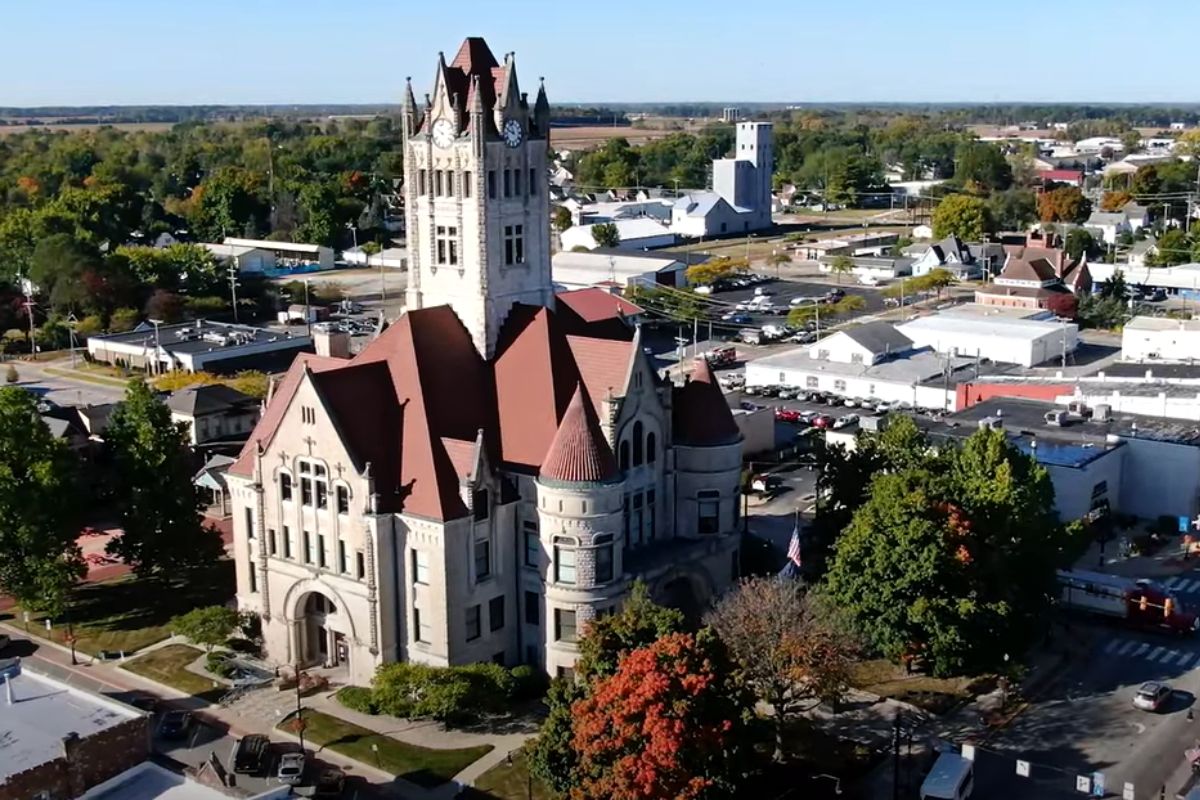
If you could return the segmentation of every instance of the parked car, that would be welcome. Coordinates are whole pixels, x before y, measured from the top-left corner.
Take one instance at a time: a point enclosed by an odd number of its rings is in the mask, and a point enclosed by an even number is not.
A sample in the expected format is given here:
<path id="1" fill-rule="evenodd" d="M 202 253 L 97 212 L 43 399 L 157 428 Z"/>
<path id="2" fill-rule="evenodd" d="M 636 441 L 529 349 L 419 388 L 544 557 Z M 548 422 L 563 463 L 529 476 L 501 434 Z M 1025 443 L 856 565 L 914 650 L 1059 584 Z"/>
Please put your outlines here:
<path id="1" fill-rule="evenodd" d="M 875 408 L 875 402 L 869 398 L 859 402 L 859 408 L 865 411 L 873 411 Z"/>
<path id="2" fill-rule="evenodd" d="M 192 716 L 190 712 L 179 710 L 172 710 L 164 714 L 159 725 L 159 734 L 162 738 L 172 740 L 180 740 L 186 738 L 190 730 L 192 722 Z"/>
<path id="3" fill-rule="evenodd" d="M 693 292 L 700 295 L 711 295 L 713 291 L 713 287 L 706 285 L 702 285 L 693 287 Z"/>
<path id="4" fill-rule="evenodd" d="M 778 407 L 775 411 L 775 416 L 776 420 L 784 422 L 793 423 L 802 422 L 802 417 L 801 412 L 795 409 Z"/>
<path id="5" fill-rule="evenodd" d="M 293 786 L 302 783 L 305 768 L 305 754 L 301 752 L 287 752 L 280 756 L 276 777 L 282 783 Z"/>
<path id="6" fill-rule="evenodd" d="M 887 402 L 882 401 L 874 405 L 876 406 L 874 409 L 876 414 L 883 414 L 888 412 L 892 410 L 893 406 Z"/>
<path id="7" fill-rule="evenodd" d="M 1165 290 L 1157 287 L 1147 299 L 1153 302 L 1159 302 L 1164 301 L 1168 298 Z"/>
<path id="8" fill-rule="evenodd" d="M 812 411 L 802 411 L 800 414 L 800 419 L 802 423 L 811 425 L 814 419 L 818 416 L 818 412 Z"/>
<path id="9" fill-rule="evenodd" d="M 855 408 L 859 406 L 862 401 L 858 398 L 848 398 L 843 399 L 843 406 L 850 408 Z"/>
<path id="10" fill-rule="evenodd" d="M 1133 699 L 1133 705 L 1137 708 L 1148 711 L 1157 711 L 1172 694 L 1173 690 L 1166 683 L 1156 682 L 1145 682 L 1136 692 Z"/>
<path id="11" fill-rule="evenodd" d="M 823 414 L 819 414 L 813 418 L 812 422 L 813 428 L 823 429 L 827 429 L 832 427 L 834 423 L 833 417 Z"/>
<path id="12" fill-rule="evenodd" d="M 842 405 L 843 399 L 833 394 L 827 396 L 825 400 L 825 404 L 832 407 Z"/>
<path id="13" fill-rule="evenodd" d="M 778 396 L 780 390 L 779 386 L 770 385 L 766 386 L 760 387 L 760 395 L 766 397 L 774 397 Z"/>
<path id="14" fill-rule="evenodd" d="M 330 766 L 323 769 L 316 780 L 312 797 L 317 798 L 341 798 L 344 790 L 345 782 L 345 773 L 339 768 Z"/>
<path id="15" fill-rule="evenodd" d="M 781 399 L 792 399 L 796 398 L 798 394 L 798 390 L 790 387 L 784 387 L 780 389 L 778 396 Z"/>
<path id="16" fill-rule="evenodd" d="M 847 414 L 838 418 L 834 421 L 832 426 L 835 430 L 844 428 L 857 423 L 860 417 L 856 414 Z"/>
<path id="17" fill-rule="evenodd" d="M 762 395 L 762 390 L 766 387 L 762 387 L 755 385 L 746 385 L 742 390 L 744 395 L 749 396 L 757 396 Z"/>
<path id="18" fill-rule="evenodd" d="M 765 494 L 773 491 L 779 488 L 782 484 L 782 479 L 775 475 L 761 474 L 753 477 L 751 484 L 751 490 L 761 494 Z"/>
<path id="19" fill-rule="evenodd" d="M 234 773 L 256 775 L 265 773 L 268 766 L 270 742 L 267 736 L 259 734 L 252 734 L 239 739 L 235 742 L 230 761 Z"/>

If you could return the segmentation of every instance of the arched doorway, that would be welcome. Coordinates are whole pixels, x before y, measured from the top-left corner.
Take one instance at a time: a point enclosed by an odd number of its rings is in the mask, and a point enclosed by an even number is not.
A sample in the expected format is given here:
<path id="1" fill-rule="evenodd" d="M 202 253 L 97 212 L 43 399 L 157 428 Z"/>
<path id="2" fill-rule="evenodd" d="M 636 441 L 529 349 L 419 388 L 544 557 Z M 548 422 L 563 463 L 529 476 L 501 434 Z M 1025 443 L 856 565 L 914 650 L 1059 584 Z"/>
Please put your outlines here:
<path id="1" fill-rule="evenodd" d="M 334 667 L 339 666 L 348 666 L 350 630 L 342 609 L 330 598 L 319 591 L 307 591 L 298 599 L 295 620 L 296 641 L 294 650 L 297 662 L 303 667 L 314 666 Z"/>
<path id="2" fill-rule="evenodd" d="M 689 624 L 698 625 L 711 600 L 711 593 L 700 579 L 695 576 L 686 574 L 677 574 L 660 583 L 653 593 L 654 599 L 660 604 L 680 610 Z"/>

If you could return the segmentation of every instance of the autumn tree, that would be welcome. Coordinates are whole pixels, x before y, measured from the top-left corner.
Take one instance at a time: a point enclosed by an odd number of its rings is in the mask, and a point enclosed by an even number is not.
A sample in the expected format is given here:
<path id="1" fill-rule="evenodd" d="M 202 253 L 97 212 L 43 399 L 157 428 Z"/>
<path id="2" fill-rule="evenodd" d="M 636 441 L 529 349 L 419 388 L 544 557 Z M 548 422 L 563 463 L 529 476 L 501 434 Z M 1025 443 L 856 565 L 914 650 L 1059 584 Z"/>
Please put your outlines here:
<path id="1" fill-rule="evenodd" d="M 855 648 L 852 637 L 836 622 L 830 607 L 804 592 L 798 581 L 759 577 L 744 580 L 722 599 L 706 619 L 725 645 L 757 699 L 771 707 L 775 732 L 775 761 L 783 760 L 783 733 L 787 719 L 798 704 L 806 700 L 837 704 L 849 687 L 850 669 Z"/>
<path id="2" fill-rule="evenodd" d="M 1134 200 L 1133 196 L 1130 192 L 1123 190 L 1116 190 L 1114 191 L 1107 191 L 1103 194 L 1100 205 L 1101 210 L 1105 212 L 1116 212 L 1121 210 L 1126 205 Z"/>
<path id="3" fill-rule="evenodd" d="M 194 470 L 189 449 L 190 439 L 184 424 L 174 422 L 166 405 L 157 399 L 144 380 L 130 382 L 124 401 L 112 413 L 104 436 L 112 461 L 111 477 L 114 503 L 120 516 L 123 533 L 109 541 L 108 550 L 132 566 L 139 575 L 172 576 L 179 570 L 210 565 L 221 556 L 222 546 L 219 535 L 212 529 L 204 526 L 200 514 L 202 503 L 192 479 Z"/>
<path id="4" fill-rule="evenodd" d="M 691 286 L 710 285 L 720 280 L 748 271 L 749 265 L 745 259 L 719 256 L 700 263 L 689 266 L 684 273 Z"/>
<path id="5" fill-rule="evenodd" d="M 615 223 L 599 223 L 592 225 L 591 232 L 593 240 L 598 248 L 615 248 L 619 246 L 621 240 L 619 231 Z"/>
<path id="6" fill-rule="evenodd" d="M 1041 193 L 1038 197 L 1038 207 L 1039 219 L 1043 222 L 1056 222 L 1083 223 L 1089 216 L 1091 209 L 1090 203 L 1078 187 L 1066 186 Z"/>
<path id="7" fill-rule="evenodd" d="M 698 634 L 672 633 L 623 657 L 615 673 L 598 681 L 589 696 L 573 704 L 572 744 L 579 755 L 579 781 L 570 791 L 571 800 L 645 800 L 649 798 L 674 798 L 678 800 L 713 800 L 730 797 L 744 774 L 746 729 L 752 707 L 749 695 L 738 683 L 720 640 L 708 630 Z"/>
<path id="8" fill-rule="evenodd" d="M 935 208 L 932 215 L 932 225 L 934 237 L 938 239 L 954 235 L 965 241 L 980 241 L 985 234 L 994 229 L 989 204 L 984 200 L 964 194 L 953 194 L 941 200 Z"/>

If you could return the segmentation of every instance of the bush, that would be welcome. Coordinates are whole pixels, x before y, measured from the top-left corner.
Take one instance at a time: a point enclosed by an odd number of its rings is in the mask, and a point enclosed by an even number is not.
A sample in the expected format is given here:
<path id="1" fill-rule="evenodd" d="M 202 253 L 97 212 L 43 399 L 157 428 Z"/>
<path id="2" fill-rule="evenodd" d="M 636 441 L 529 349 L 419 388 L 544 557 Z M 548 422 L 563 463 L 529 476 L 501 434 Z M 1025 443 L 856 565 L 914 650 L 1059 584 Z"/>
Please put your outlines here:
<path id="1" fill-rule="evenodd" d="M 548 689 L 548 677 L 544 672 L 528 665 L 520 665 L 512 669 L 511 676 L 515 684 L 513 699 L 524 701 L 542 697 Z"/>
<path id="2" fill-rule="evenodd" d="M 9 364 L 6 369 L 5 380 L 6 382 L 11 384 L 19 382 L 19 374 L 15 365 Z"/>
<path id="3" fill-rule="evenodd" d="M 355 686 L 343 686 L 335 695 L 338 701 L 346 708 L 367 714 L 375 714 L 379 713 L 374 700 L 372 689 Z"/>
<path id="4" fill-rule="evenodd" d="M 378 713 L 407 718 L 428 718 L 449 723 L 469 722 L 477 713 L 504 713 L 511 702 L 527 692 L 536 697 L 545 681 L 541 677 L 513 672 L 493 663 L 481 663 L 451 667 L 438 667 L 409 663 L 395 663 L 380 667 L 373 681 L 372 704 Z"/>
<path id="5" fill-rule="evenodd" d="M 235 669 L 234 663 L 230 660 L 228 654 L 214 652 L 207 655 L 205 662 L 205 668 L 210 672 L 224 678 L 229 678 L 233 676 Z"/>

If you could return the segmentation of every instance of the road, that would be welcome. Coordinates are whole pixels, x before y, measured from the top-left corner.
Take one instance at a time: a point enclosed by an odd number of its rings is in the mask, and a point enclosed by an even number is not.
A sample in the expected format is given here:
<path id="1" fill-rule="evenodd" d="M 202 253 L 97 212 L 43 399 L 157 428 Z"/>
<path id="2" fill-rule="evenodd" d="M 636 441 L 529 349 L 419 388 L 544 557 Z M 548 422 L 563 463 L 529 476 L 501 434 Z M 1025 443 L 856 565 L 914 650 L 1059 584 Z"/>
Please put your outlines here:
<path id="1" fill-rule="evenodd" d="M 21 361 L 13 362 L 17 368 L 19 377 L 18 385 L 46 398 L 59 405 L 68 406 L 100 405 L 121 400 L 125 391 L 114 384 L 107 384 L 74 379 L 58 375 L 46 374 L 45 368 L 70 368 L 70 357 L 54 362 L 29 362 Z"/>

